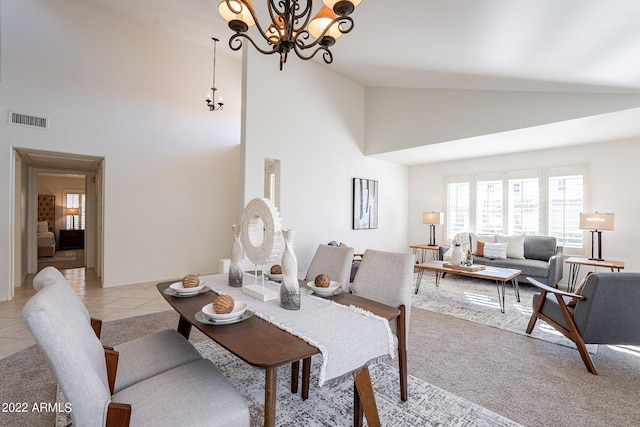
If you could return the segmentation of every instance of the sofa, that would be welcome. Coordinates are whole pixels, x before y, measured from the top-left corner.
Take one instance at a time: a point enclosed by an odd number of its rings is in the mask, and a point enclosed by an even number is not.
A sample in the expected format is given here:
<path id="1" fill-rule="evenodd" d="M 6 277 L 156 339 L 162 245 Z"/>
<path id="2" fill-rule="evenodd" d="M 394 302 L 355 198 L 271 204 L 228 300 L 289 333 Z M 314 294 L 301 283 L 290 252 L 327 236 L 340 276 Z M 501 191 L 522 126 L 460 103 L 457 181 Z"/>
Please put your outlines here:
<path id="1" fill-rule="evenodd" d="M 471 251 L 474 264 L 516 269 L 523 271 L 518 277 L 519 283 L 529 283 L 526 277 L 530 277 L 545 284 L 556 288 L 563 275 L 563 247 L 557 245 L 556 238 L 548 236 L 520 235 L 511 236 L 495 235 L 478 235 L 474 233 L 460 233 L 454 237 L 452 244 L 459 243 L 464 254 Z M 506 256 L 498 255 L 488 250 L 490 256 L 480 256 L 480 252 L 484 255 L 484 251 L 479 250 L 479 247 L 497 247 L 501 249 L 506 247 Z M 452 246 L 440 246 L 439 251 L 440 259 L 446 261 L 451 259 Z"/>

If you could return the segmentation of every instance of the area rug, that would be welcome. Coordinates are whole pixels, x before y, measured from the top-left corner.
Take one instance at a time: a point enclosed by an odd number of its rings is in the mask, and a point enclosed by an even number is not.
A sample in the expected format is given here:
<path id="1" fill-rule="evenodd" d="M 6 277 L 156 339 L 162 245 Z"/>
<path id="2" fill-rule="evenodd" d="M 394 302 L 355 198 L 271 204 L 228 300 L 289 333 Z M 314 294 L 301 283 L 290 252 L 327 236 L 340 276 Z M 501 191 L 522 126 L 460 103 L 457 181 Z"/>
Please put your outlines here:
<path id="1" fill-rule="evenodd" d="M 498 426 L 519 426 L 521 425 L 484 408 L 410 375 L 408 383 L 409 399 L 405 402 L 401 401 L 399 395 L 398 370 L 384 362 L 370 366 L 370 373 L 382 426 L 477 426 L 481 427 Z M 333 386 L 317 387 L 320 361 L 315 355 L 312 359 L 312 373 L 309 399 L 302 401 L 300 394 L 291 394 L 290 389 L 290 366 L 279 367 L 277 374 L 276 423 L 280 427 L 297 427 L 344 426 L 351 425 L 353 421 L 353 381 L 348 380 Z M 263 426 L 264 380 L 264 371 L 250 366 L 212 341 L 204 341 L 195 345 L 203 356 L 213 361 L 216 365 L 250 404 L 251 426 Z M 65 414 L 59 413 L 56 418 L 56 427 L 68 427 L 72 425 L 70 418 Z M 64 398 L 58 392 L 59 406 L 63 406 Z"/>
<path id="2" fill-rule="evenodd" d="M 412 306 L 509 331 L 524 335 L 527 326 L 532 313 L 532 305 L 533 295 L 538 292 L 535 287 L 527 284 L 519 284 L 520 302 L 517 301 L 512 284 L 507 284 L 505 288 L 505 313 L 500 312 L 499 296 L 496 284 L 488 280 L 477 279 L 454 275 L 447 275 L 439 281 L 439 286 L 435 287 L 435 273 L 426 271 L 422 279 L 418 294 L 412 294 Z M 535 338 L 574 348 L 575 344 L 543 321 L 538 320 L 531 335 Z M 594 355 L 597 351 L 597 345 L 587 345 L 588 351 Z"/>
<path id="3" fill-rule="evenodd" d="M 85 266 L 84 249 L 71 249 L 67 250 L 63 250 L 57 251 L 53 257 L 38 257 L 38 271 L 39 271 L 48 266 L 53 266 L 60 270 L 64 269 L 79 268 Z"/>

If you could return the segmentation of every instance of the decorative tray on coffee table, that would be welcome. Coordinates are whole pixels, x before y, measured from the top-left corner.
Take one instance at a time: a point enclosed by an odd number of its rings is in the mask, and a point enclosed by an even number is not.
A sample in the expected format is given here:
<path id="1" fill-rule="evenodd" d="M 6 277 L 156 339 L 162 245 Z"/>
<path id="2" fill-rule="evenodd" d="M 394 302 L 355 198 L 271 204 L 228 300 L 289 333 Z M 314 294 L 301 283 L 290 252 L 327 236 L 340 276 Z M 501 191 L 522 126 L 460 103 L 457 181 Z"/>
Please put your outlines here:
<path id="1" fill-rule="evenodd" d="M 482 265 L 473 264 L 469 266 L 461 265 L 456 265 L 449 263 L 445 263 L 444 262 L 443 267 L 465 271 L 472 271 L 470 272 L 484 270 L 486 267 Z"/>

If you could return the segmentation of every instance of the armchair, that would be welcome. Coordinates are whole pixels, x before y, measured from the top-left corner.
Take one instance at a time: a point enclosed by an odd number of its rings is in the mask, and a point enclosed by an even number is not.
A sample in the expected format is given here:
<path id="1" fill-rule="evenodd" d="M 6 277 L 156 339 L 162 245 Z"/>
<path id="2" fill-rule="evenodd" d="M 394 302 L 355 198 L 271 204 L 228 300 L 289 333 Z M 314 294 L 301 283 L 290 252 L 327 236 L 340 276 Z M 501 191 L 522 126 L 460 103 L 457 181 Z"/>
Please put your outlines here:
<path id="1" fill-rule="evenodd" d="M 540 293 L 533 297 L 533 312 L 525 333 L 530 334 L 538 319 L 543 320 L 575 343 L 587 370 L 592 374 L 598 375 L 595 366 L 586 348 L 586 344 L 635 345 L 640 344 L 640 313 L 637 308 L 640 297 L 640 273 L 594 273 L 588 277 L 580 294 L 564 292 L 546 285 L 532 278 L 528 278 L 529 282 L 540 289 Z"/>

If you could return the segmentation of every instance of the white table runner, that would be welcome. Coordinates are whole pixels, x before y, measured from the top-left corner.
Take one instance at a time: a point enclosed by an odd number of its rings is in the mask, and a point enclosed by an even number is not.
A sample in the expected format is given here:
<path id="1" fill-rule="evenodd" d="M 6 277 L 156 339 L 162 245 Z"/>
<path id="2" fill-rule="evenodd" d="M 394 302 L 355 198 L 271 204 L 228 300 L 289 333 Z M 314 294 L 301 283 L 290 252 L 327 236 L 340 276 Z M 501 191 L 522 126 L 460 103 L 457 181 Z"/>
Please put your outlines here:
<path id="1" fill-rule="evenodd" d="M 352 306 L 348 307 L 319 297 L 301 294 L 301 310 L 288 310 L 280 307 L 280 300 L 275 300 L 264 302 L 243 293 L 241 289 L 228 286 L 228 274 L 223 274 L 201 276 L 201 281 L 205 282 L 215 293 L 231 295 L 235 300 L 247 302 L 249 307 L 256 315 L 290 333 L 299 337 L 320 350 L 323 360 L 319 380 L 319 386 L 341 380 L 371 363 L 393 358 L 395 354 L 395 342 L 387 320 L 368 311 Z M 244 284 L 254 284 L 256 278 L 245 273 Z M 265 287 L 272 289 L 279 289 L 279 284 L 265 280 Z M 263 283 L 258 278 L 258 284 Z"/>

